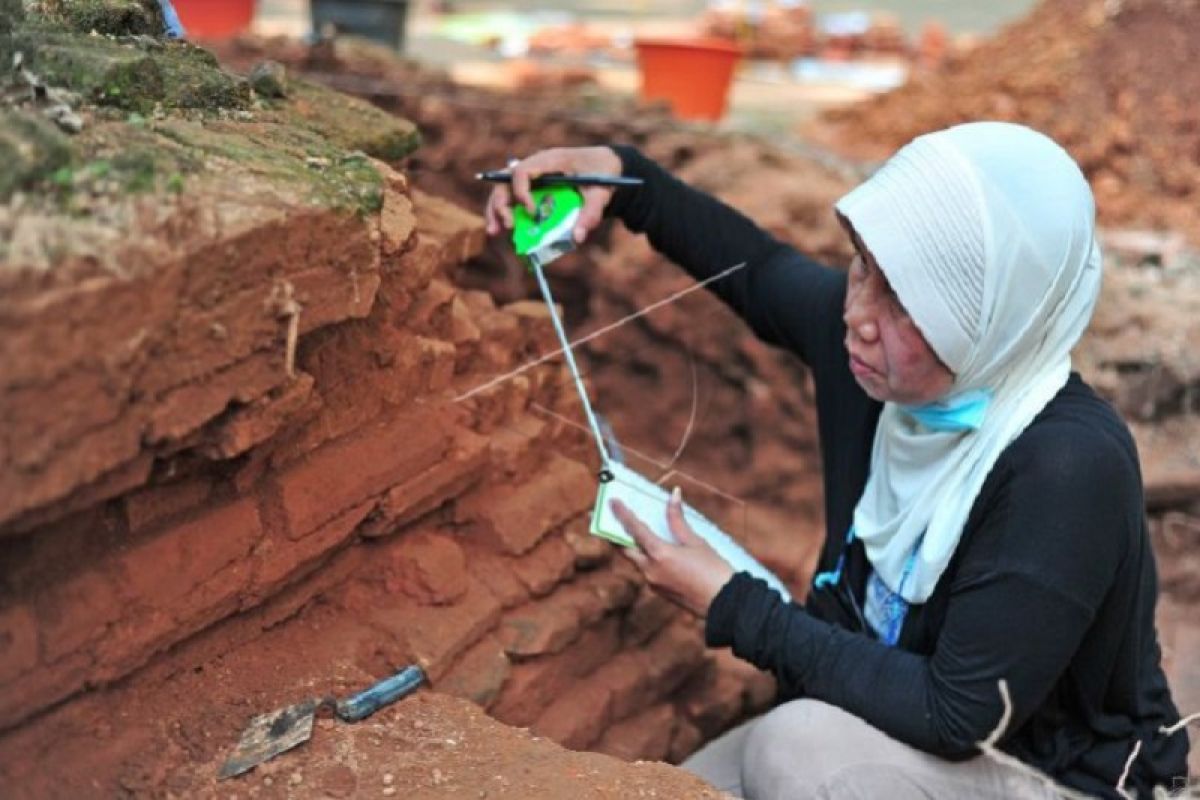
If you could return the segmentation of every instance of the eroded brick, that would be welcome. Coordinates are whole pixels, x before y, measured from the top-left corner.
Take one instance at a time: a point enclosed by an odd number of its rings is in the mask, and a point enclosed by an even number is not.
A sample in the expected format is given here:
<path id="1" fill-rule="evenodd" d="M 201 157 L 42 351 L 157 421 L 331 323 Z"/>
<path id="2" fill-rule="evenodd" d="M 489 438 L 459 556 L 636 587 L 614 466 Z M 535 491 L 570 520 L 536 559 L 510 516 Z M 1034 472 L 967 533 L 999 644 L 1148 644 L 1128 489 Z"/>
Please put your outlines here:
<path id="1" fill-rule="evenodd" d="M 654 706 L 614 725 L 608 729 L 596 747 L 597 751 L 628 761 L 644 760 L 649 761 L 661 761 L 667 757 L 675 731 L 676 715 L 675 708 L 666 702 Z"/>
<path id="2" fill-rule="evenodd" d="M 211 482 L 205 478 L 197 477 L 158 486 L 152 486 L 130 494 L 123 499 L 130 531 L 139 532 L 157 523 L 168 519 L 198 506 L 207 499 L 211 491 Z"/>
<path id="3" fill-rule="evenodd" d="M 435 684 L 445 675 L 456 658 L 496 626 L 500 615 L 500 604 L 485 588 L 477 584 L 471 584 L 466 594 L 454 604 L 445 606 L 422 606 L 412 601 L 404 600 L 370 611 L 370 621 L 404 643 L 407 650 Z"/>
<path id="4" fill-rule="evenodd" d="M 559 653 L 536 658 L 514 665 L 511 674 L 490 713 L 498 719 L 508 724 L 527 727 L 570 685 L 591 674 L 602 664 L 608 662 L 620 646 L 617 619 L 607 619 L 584 632 L 570 647 Z"/>
<path id="5" fill-rule="evenodd" d="M 602 683 L 585 681 L 568 689 L 543 712 L 532 725 L 533 732 L 550 739 L 569 749 L 583 750 L 595 743 L 611 722 L 612 693 L 610 688 Z"/>
<path id="6" fill-rule="evenodd" d="M 409 522 L 431 511 L 466 490 L 483 476 L 487 466 L 487 440 L 469 431 L 460 430 L 455 433 L 455 442 L 443 459 L 417 476 L 387 491 L 381 499 L 378 524 L 373 528 L 371 535 L 386 535 Z"/>
<path id="7" fill-rule="evenodd" d="M 583 464 L 555 454 L 547 461 L 544 472 L 518 487 L 496 486 L 474 494 L 458 505 L 456 517 L 475 522 L 479 535 L 507 553 L 519 555 L 529 551 L 551 530 L 590 506 L 594 498 L 595 478 Z"/>
<path id="8" fill-rule="evenodd" d="M 575 553 L 564 540 L 562 536 L 551 536 L 545 539 L 527 554 L 511 562 L 511 566 L 517 577 L 526 587 L 533 596 L 538 597 L 547 594 L 557 585 L 571 576 L 574 571 Z"/>
<path id="9" fill-rule="evenodd" d="M 489 634 L 467 650 L 441 680 L 433 687 L 438 691 L 466 698 L 486 709 L 494 703 L 511 671 L 511 664 L 498 639 Z"/>
<path id="10" fill-rule="evenodd" d="M 431 411 L 415 411 L 367 426 L 358 432 L 324 446 L 278 477 L 278 485 L 290 536 L 298 538 L 345 510 L 400 483 L 413 477 L 443 457 L 451 441 L 445 418 Z"/>
<path id="11" fill-rule="evenodd" d="M 118 558 L 118 567 L 123 573 L 122 584 L 136 601 L 150 608 L 181 608 L 201 600 L 195 593 L 231 565 L 245 564 L 252 547 L 262 536 L 262 524 L 254 498 L 244 498 L 197 515 L 126 551 Z"/>
<path id="12" fill-rule="evenodd" d="M 38 598 L 35 606 L 42 633 L 42 660 L 51 663 L 83 648 L 104 636 L 108 626 L 122 615 L 123 607 L 115 583 L 110 576 L 93 567 L 47 589 Z"/>
<path id="13" fill-rule="evenodd" d="M 465 557 L 459 544 L 448 535 L 417 531 L 403 536 L 388 548 L 385 584 L 390 592 L 403 594 L 423 605 L 444 605 L 456 601 L 465 594 L 469 583 Z"/>

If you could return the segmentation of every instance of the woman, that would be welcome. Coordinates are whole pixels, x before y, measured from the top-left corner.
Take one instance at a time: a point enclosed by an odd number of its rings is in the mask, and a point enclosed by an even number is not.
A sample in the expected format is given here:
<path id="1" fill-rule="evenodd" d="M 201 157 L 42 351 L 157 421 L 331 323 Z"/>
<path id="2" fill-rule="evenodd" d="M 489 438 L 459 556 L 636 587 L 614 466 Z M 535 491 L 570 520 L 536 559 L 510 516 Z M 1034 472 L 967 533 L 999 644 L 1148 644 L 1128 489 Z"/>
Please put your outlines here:
<path id="1" fill-rule="evenodd" d="M 582 241 L 607 210 L 700 280 L 745 260 L 747 267 L 712 285 L 763 339 L 799 354 L 814 374 L 825 483 L 827 531 L 816 578 L 804 604 L 786 604 L 762 582 L 733 570 L 687 530 L 675 504 L 667 511 L 680 545 L 660 542 L 625 508 L 616 511 L 641 548 L 629 554 L 654 587 L 706 618 L 706 640 L 776 674 L 783 704 L 708 745 L 683 765 L 722 788 L 749 798 L 1051 796 L 1038 774 L 1092 795 L 1115 796 L 1128 755 L 1141 742 L 1124 785 L 1142 793 L 1186 775 L 1187 734 L 1161 735 L 1158 728 L 1178 720 L 1161 667 L 1154 626 L 1156 583 L 1134 441 L 1117 414 L 1071 371 L 1069 352 L 1088 324 L 1100 287 L 1101 255 L 1094 237 L 1094 201 L 1085 179 L 1069 155 L 1042 134 L 1008 123 L 975 123 L 919 137 L 835 206 L 857 252 L 847 274 L 824 267 L 776 240 L 732 209 L 674 179 L 632 148 L 547 150 L 515 165 L 512 195 L 528 205 L 530 177 L 553 171 L 627 174 L 646 179 L 638 190 L 589 189 L 575 239 Z M 1012 717 L 998 746 L 1036 771 L 1002 765 L 977 750 L 1002 719 L 1001 680 L 1011 693 Z M 511 193 L 500 187 L 488 203 L 487 222 L 492 235 L 511 225 Z"/>

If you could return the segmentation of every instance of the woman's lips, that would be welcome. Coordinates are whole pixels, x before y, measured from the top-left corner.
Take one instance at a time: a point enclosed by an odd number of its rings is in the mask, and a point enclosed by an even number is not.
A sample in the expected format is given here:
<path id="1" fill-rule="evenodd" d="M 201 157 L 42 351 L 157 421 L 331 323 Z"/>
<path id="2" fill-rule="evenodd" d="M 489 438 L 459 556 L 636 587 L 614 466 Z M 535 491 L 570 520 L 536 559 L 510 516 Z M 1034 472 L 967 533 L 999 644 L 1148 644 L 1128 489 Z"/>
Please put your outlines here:
<path id="1" fill-rule="evenodd" d="M 868 376 L 878 374 L 878 371 L 873 368 L 857 356 L 850 354 L 849 361 L 850 371 L 857 376 Z"/>

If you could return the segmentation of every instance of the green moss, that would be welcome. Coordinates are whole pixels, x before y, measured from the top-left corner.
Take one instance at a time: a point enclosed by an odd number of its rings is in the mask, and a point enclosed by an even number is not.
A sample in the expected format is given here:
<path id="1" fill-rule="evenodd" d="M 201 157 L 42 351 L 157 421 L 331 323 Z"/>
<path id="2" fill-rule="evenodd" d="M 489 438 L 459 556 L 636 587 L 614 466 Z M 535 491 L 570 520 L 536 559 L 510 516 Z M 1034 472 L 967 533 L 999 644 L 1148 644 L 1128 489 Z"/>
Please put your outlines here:
<path id="1" fill-rule="evenodd" d="M 0 161 L 4 166 L 0 171 L 0 199 L 7 199 L 15 191 L 32 187 L 45 178 L 68 166 L 71 160 L 70 142 L 67 137 L 45 119 L 30 113 L 0 108 Z"/>
<path id="2" fill-rule="evenodd" d="M 289 91 L 289 103 L 280 107 L 288 121 L 307 127 L 350 151 L 359 150 L 383 161 L 394 162 L 406 157 L 420 146 L 419 130 L 409 121 L 391 114 L 365 101 L 305 81 L 293 81 Z"/>
<path id="3" fill-rule="evenodd" d="M 382 206 L 383 178 L 365 156 L 348 153 L 314 132 L 300 127 L 274 122 L 261 123 L 195 122 L 172 120 L 159 126 L 158 131 L 182 151 L 204 162 L 209 170 L 235 169 L 250 173 L 286 187 L 311 201 L 325 206 L 350 210 L 365 214 L 377 212 Z"/>
<path id="4" fill-rule="evenodd" d="M 0 32 L 0 63 L 7 63 L 15 51 L 24 53 L 26 64 L 49 85 L 72 90 L 95 107 L 82 133 L 68 138 L 34 113 L 6 112 L 0 118 L 0 202 L 20 188 L 69 214 L 89 214 L 126 194 L 157 193 L 165 197 L 185 192 L 268 192 L 287 202 L 306 202 L 368 215 L 381 209 L 384 181 L 368 156 L 394 162 L 413 152 L 420 140 L 415 126 L 361 100 L 298 81 L 287 86 L 288 97 L 268 100 L 251 110 L 252 95 L 248 82 L 222 70 L 212 55 L 196 47 L 133 34 L 147 33 L 142 0 L 42 0 L 40 13 L 30 13 L 8 33 Z M 96 36 L 79 32 L 85 27 L 115 34 Z"/>
<path id="5" fill-rule="evenodd" d="M 13 47 L 25 53 L 30 67 L 50 85 L 71 89 L 97 104 L 145 114 L 157 107 L 206 110 L 243 109 L 250 105 L 250 88 L 244 80 L 220 69 L 211 55 L 204 50 L 185 43 L 131 42 L 107 38 L 58 33 L 33 34 L 27 31 L 15 37 Z"/>
<path id="6" fill-rule="evenodd" d="M 142 35 L 157 36 L 162 33 L 164 25 L 161 11 L 156 0 L 53 0 L 43 3 L 47 14 L 58 17 L 72 30 L 85 34 L 95 31 L 102 34 L 117 35 Z"/>

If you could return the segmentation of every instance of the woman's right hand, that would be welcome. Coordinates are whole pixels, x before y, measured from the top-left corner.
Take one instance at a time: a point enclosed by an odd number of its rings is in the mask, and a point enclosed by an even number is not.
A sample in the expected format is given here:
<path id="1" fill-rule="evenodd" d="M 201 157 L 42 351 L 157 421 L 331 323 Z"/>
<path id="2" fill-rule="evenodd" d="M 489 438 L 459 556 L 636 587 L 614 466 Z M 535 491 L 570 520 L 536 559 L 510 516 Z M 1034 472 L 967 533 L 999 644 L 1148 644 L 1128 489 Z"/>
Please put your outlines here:
<path id="1" fill-rule="evenodd" d="M 573 148 L 555 148 L 540 151 L 510 166 L 512 184 L 497 184 L 493 190 L 485 208 L 486 228 L 488 235 L 496 235 L 513 227 L 512 206 L 519 202 L 532 214 L 535 208 L 530 189 L 532 179 L 547 173 L 620 175 L 622 170 L 620 158 L 611 148 L 602 146 Z M 590 232 L 602 221 L 604 210 L 613 195 L 613 187 L 578 187 L 585 201 L 573 234 L 576 244 L 582 243 Z"/>

